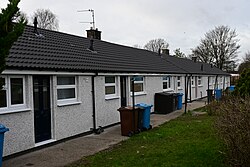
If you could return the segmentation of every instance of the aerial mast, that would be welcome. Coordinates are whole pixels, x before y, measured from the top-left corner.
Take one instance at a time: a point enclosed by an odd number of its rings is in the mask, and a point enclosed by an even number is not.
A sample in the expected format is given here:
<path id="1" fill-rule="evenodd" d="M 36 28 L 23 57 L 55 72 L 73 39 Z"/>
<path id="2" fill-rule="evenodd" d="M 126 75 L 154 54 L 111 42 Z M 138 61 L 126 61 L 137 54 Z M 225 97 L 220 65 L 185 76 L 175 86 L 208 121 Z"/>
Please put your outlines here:
<path id="1" fill-rule="evenodd" d="M 76 12 L 91 12 L 92 14 L 92 21 L 90 22 L 79 22 L 82 23 L 89 23 L 93 25 L 92 28 L 95 29 L 95 23 L 94 14 L 94 10 L 93 9 L 89 9 L 87 10 L 79 10 Z"/>

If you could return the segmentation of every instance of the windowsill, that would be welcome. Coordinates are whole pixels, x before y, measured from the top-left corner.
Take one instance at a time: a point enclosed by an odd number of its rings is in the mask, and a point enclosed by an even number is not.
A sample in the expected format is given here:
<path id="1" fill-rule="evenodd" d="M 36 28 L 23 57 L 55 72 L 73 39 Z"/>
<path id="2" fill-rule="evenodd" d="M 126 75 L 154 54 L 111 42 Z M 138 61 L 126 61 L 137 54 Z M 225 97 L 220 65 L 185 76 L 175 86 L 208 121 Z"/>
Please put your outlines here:
<path id="1" fill-rule="evenodd" d="M 183 88 L 181 87 L 177 87 L 178 90 L 183 90 Z"/>
<path id="2" fill-rule="evenodd" d="M 115 95 L 113 96 L 105 96 L 105 100 L 110 100 L 119 99 L 120 97 Z"/>
<path id="3" fill-rule="evenodd" d="M 3 109 L 0 109 L 0 115 L 6 114 L 10 114 L 15 113 L 24 112 L 31 111 L 31 108 L 23 108 L 19 109 L 5 109 L 7 110 Z"/>
<path id="4" fill-rule="evenodd" d="M 163 89 L 164 92 L 174 92 L 174 90 L 172 89 Z"/>
<path id="5" fill-rule="evenodd" d="M 145 92 L 135 92 L 134 95 L 136 96 L 140 96 L 147 95 L 147 93 Z M 131 92 L 131 96 L 132 98 L 132 94 Z"/>
<path id="6" fill-rule="evenodd" d="M 57 103 L 57 106 L 60 107 L 66 106 L 77 105 L 83 103 L 80 101 L 73 101 L 75 102 L 71 101 L 73 102 L 61 102 Z"/>
<path id="7" fill-rule="evenodd" d="M 203 85 L 198 85 L 198 87 L 203 87 Z"/>
<path id="8" fill-rule="evenodd" d="M 195 86 L 193 85 L 190 87 L 195 88 Z"/>

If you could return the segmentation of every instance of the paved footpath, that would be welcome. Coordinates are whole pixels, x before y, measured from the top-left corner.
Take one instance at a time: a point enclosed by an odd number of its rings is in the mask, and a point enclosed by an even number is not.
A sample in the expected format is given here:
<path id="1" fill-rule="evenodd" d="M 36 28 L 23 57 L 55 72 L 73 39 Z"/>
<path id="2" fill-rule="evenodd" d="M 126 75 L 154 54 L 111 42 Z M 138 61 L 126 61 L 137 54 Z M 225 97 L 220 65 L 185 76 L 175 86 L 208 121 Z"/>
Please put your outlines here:
<path id="1" fill-rule="evenodd" d="M 129 138 L 125 136 L 121 136 L 120 125 L 118 125 L 105 129 L 104 132 L 99 135 L 92 134 L 86 136 L 80 137 L 70 140 L 48 147 L 19 156 L 9 159 L 3 161 L 3 167 L 29 167 L 27 166 L 36 167 L 59 167 L 64 166 L 80 159 L 85 156 L 92 155 L 100 151 L 108 148 L 124 140 Z M 184 105 L 182 110 L 178 110 L 169 114 L 164 115 L 156 114 L 152 114 L 150 118 L 151 120 L 151 124 L 154 128 L 172 119 L 176 118 L 184 113 Z M 192 110 L 201 107 L 205 105 L 205 100 L 195 101 L 191 103 L 188 103 L 187 110 Z"/>

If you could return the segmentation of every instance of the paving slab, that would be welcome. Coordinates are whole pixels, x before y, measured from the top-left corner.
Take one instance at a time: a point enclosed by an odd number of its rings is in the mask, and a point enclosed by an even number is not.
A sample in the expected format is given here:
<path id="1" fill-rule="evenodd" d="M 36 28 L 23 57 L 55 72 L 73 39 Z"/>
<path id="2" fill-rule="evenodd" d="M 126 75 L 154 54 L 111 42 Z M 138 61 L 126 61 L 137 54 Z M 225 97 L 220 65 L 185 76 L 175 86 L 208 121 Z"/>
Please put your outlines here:
<path id="1" fill-rule="evenodd" d="M 80 159 L 85 156 L 92 155 L 102 150 L 105 150 L 118 143 L 129 138 L 125 136 L 121 136 L 121 132 L 120 125 L 118 125 L 105 129 L 104 132 L 99 135 L 92 134 L 90 135 L 80 137 L 70 140 L 51 146 L 38 150 L 19 156 L 9 159 L 3 161 L 3 167 L 29 167 L 27 166 L 36 167 L 59 167 L 64 166 Z M 184 105 L 182 110 L 178 110 L 168 114 L 152 114 L 150 118 L 151 120 L 151 124 L 153 128 L 158 126 L 166 122 L 176 118 L 184 113 Z M 203 100 L 195 101 L 191 103 L 188 103 L 187 107 L 187 111 L 204 106 L 207 103 Z"/>

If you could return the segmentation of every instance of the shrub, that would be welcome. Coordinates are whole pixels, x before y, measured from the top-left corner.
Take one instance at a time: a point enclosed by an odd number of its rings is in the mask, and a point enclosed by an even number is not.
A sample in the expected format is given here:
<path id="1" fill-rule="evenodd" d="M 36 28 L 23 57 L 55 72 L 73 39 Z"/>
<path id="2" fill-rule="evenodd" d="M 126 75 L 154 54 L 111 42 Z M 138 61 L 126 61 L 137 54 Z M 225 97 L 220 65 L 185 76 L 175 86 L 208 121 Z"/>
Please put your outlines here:
<path id="1" fill-rule="evenodd" d="M 224 142 L 227 148 L 228 152 L 228 161 L 231 166 L 240 166 L 244 167 L 249 166 L 250 162 L 250 100 L 249 96 L 244 98 L 233 96 L 229 96 L 219 103 L 217 103 L 217 107 L 211 106 L 218 117 L 215 123 L 215 127 L 219 135 Z"/>
<path id="2" fill-rule="evenodd" d="M 208 114 L 209 115 L 211 116 L 218 115 L 220 110 L 219 109 L 219 104 L 221 104 L 217 101 L 213 101 L 209 103 L 205 108 L 205 110 Z"/>
<path id="3" fill-rule="evenodd" d="M 241 74 L 239 79 L 236 85 L 236 87 L 234 93 L 235 95 L 239 95 L 243 97 L 248 96 L 250 96 L 250 69 L 245 69 Z"/>

